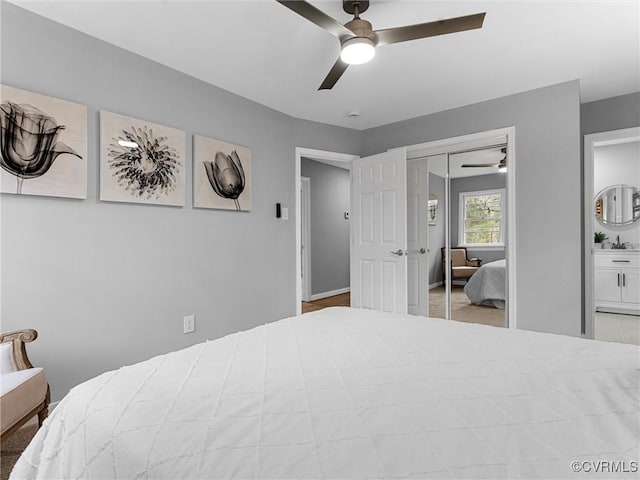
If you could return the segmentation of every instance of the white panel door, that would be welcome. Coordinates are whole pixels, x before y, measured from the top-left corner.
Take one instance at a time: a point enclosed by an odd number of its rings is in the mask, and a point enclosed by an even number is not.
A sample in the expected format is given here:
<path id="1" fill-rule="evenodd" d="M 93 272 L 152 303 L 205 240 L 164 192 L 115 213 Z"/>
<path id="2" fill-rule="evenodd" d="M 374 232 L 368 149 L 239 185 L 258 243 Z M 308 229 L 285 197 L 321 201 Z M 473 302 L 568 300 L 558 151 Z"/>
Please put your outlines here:
<path id="1" fill-rule="evenodd" d="M 427 254 L 428 228 L 428 169 L 426 160 L 409 162 L 407 166 L 407 247 L 408 253 L 407 258 L 408 280 L 408 310 L 409 314 L 428 316 L 429 310 L 428 300 L 429 278 L 429 259 Z"/>
<path id="2" fill-rule="evenodd" d="M 402 148 L 369 157 L 355 159 L 352 164 L 351 208 L 352 236 L 351 261 L 351 306 L 358 308 L 366 308 L 388 312 L 407 313 L 407 262 L 406 251 L 407 247 L 406 202 L 406 150 Z"/>

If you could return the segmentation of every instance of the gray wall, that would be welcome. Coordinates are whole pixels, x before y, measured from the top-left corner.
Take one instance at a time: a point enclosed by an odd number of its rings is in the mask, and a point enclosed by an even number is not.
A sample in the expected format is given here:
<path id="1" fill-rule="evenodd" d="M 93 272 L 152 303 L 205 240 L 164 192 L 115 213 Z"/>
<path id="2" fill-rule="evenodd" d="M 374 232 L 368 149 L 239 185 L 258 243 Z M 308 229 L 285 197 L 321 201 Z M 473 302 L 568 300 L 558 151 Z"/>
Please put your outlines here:
<path id="1" fill-rule="evenodd" d="M 496 174 L 455 178 L 451 180 L 450 192 L 451 198 L 451 245 L 455 247 L 458 243 L 459 227 L 459 194 L 464 192 L 488 190 L 506 188 L 506 174 Z M 505 252 L 504 248 L 496 249 L 469 249 L 467 251 L 469 257 L 481 258 L 484 264 L 493 261 L 505 258 Z M 505 242 L 506 240 L 506 231 L 505 233 Z"/>
<path id="2" fill-rule="evenodd" d="M 640 125 L 640 92 L 629 94 L 586 103 L 581 105 L 580 119 L 581 123 L 581 135 L 615 130 L 633 127 Z"/>
<path id="3" fill-rule="evenodd" d="M 1 331 L 36 328 L 41 336 L 29 349 L 34 363 L 46 366 L 54 400 L 58 400 L 74 385 L 101 372 L 276 319 L 295 314 L 295 288 L 294 162 L 296 146 L 359 154 L 361 145 L 358 131 L 297 120 L 106 43 L 2 2 L 2 83 L 88 105 L 88 199 L 83 201 L 2 195 L 2 216 Z M 98 113 L 100 108 L 184 129 L 187 134 L 187 206 L 182 208 L 98 202 Z M 245 213 L 191 208 L 191 134 L 202 134 L 251 147 L 253 158 L 253 212 Z M 197 332 L 187 335 L 182 334 L 182 318 L 195 313 Z M 275 219 L 275 202 L 291 207 L 289 222 Z"/>
<path id="4" fill-rule="evenodd" d="M 364 132 L 363 155 L 370 155 L 391 148 L 414 144 L 510 126 L 516 127 L 516 198 L 517 286 L 517 320 L 519 328 L 572 335 L 580 335 L 581 313 L 581 269 L 580 122 L 579 81 L 564 83 L 371 129 Z M 541 239 L 545 239 L 545 248 L 541 250 Z"/>
<path id="5" fill-rule="evenodd" d="M 310 241 L 311 261 L 311 294 L 317 294 L 350 287 L 350 238 L 349 221 L 344 218 L 344 213 L 350 210 L 350 171 L 305 158 L 301 159 L 301 176 L 310 178 L 310 223 L 311 237 Z"/>

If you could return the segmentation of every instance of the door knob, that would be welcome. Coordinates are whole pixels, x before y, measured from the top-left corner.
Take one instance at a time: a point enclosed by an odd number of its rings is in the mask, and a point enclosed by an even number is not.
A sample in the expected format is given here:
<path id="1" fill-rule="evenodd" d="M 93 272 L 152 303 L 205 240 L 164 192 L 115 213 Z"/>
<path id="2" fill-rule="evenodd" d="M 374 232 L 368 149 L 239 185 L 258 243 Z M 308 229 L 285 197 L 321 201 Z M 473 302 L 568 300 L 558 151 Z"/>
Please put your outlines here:
<path id="1" fill-rule="evenodd" d="M 404 256 L 404 251 L 401 249 L 396 250 L 398 251 L 394 251 L 388 252 L 394 255 L 400 256 Z"/>
<path id="2" fill-rule="evenodd" d="M 424 248 L 420 248 L 419 251 L 420 254 L 424 254 L 426 253 L 426 249 Z"/>

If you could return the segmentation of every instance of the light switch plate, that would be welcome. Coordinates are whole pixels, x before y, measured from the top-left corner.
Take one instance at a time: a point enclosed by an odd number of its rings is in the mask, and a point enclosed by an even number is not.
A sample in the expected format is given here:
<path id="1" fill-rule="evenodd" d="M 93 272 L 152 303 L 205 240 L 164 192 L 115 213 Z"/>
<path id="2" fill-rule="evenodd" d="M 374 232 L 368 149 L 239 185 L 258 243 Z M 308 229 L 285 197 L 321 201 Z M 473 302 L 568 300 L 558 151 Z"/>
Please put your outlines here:
<path id="1" fill-rule="evenodd" d="M 195 332 L 195 317 L 194 315 L 184 316 L 184 326 L 183 333 L 186 333 L 184 334 Z"/>

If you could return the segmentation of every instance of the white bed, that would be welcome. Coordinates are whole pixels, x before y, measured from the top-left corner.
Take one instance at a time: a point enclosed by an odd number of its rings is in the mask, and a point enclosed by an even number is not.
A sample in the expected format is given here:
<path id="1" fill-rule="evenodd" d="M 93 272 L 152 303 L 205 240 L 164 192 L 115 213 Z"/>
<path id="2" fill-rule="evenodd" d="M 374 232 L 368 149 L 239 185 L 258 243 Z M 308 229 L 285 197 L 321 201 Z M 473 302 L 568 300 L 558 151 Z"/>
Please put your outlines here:
<path id="1" fill-rule="evenodd" d="M 639 388 L 640 347 L 456 322 L 344 308 L 332 308 L 272 323 L 109 372 L 76 387 L 60 402 L 19 460 L 11 478 L 114 478 L 139 479 L 162 478 L 497 478 L 578 478 L 571 468 L 571 461 L 624 461 L 627 466 L 638 460 L 640 399 Z"/>
<path id="2" fill-rule="evenodd" d="M 505 309 L 506 287 L 506 261 L 503 259 L 484 264 L 473 275 L 465 285 L 464 291 L 472 304 L 492 306 L 502 309 Z"/>

